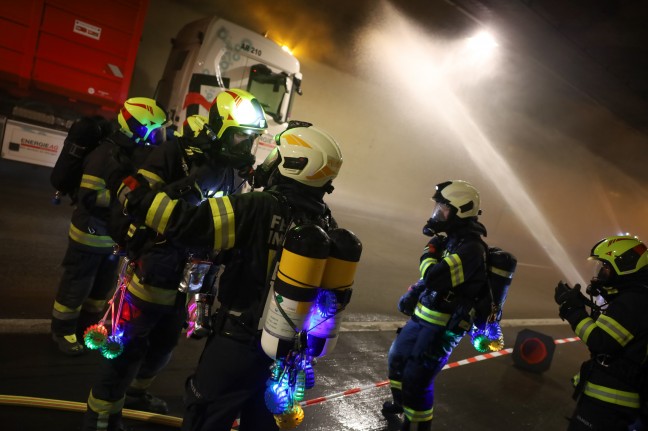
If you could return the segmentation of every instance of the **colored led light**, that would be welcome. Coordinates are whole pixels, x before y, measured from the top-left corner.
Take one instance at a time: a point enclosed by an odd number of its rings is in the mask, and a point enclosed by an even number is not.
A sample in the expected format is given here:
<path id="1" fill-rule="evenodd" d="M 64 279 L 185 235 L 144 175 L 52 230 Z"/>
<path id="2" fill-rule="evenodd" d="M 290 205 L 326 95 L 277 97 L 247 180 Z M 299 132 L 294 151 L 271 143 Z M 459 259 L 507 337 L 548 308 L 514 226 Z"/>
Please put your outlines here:
<path id="1" fill-rule="evenodd" d="M 264 395 L 265 401 L 266 406 L 271 413 L 276 414 L 282 414 L 289 406 L 289 401 L 288 393 L 286 388 L 283 384 L 279 383 L 274 383 L 267 387 Z"/>
<path id="2" fill-rule="evenodd" d="M 120 355 L 123 351 L 123 342 L 120 336 L 112 336 L 108 337 L 104 345 L 101 346 L 101 352 L 104 357 L 108 359 L 113 359 Z"/>
<path id="3" fill-rule="evenodd" d="M 275 414 L 275 420 L 277 424 L 281 430 L 293 429 L 297 427 L 302 422 L 304 418 L 304 414 L 303 410 L 299 405 L 295 405 L 295 406 L 285 413 L 279 415 Z"/>
<path id="4" fill-rule="evenodd" d="M 100 324 L 95 324 L 88 327 L 84 333 L 83 339 L 86 347 L 91 350 L 96 350 L 102 347 L 105 343 L 107 339 L 108 335 L 107 330 L 104 325 Z"/>
<path id="5" fill-rule="evenodd" d="M 310 363 L 306 363 L 304 367 L 305 379 L 305 389 L 310 389 L 314 387 L 315 383 L 315 373 L 313 368 L 311 364 Z"/>

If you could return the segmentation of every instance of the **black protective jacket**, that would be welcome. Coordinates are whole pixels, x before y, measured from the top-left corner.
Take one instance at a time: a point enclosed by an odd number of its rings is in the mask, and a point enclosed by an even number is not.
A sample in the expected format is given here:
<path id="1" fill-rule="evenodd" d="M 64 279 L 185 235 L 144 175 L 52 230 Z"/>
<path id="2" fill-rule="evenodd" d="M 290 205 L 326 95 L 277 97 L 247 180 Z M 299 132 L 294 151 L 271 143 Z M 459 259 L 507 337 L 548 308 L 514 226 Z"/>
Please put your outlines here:
<path id="1" fill-rule="evenodd" d="M 275 185 L 269 190 L 208 199 L 199 206 L 192 206 L 180 200 L 171 199 L 166 193 L 151 193 L 143 199 L 137 209 L 131 207 L 130 212 L 144 219 L 147 226 L 162 234 L 175 245 L 185 247 L 207 247 L 213 250 L 228 250 L 229 256 L 219 284 L 219 300 L 224 308 L 242 313 L 241 321 L 250 328 L 257 328 L 266 297 L 268 274 L 271 269 L 288 227 L 311 223 L 317 224 L 325 230 L 336 226 L 323 199 L 323 192 L 295 183 Z"/>
<path id="2" fill-rule="evenodd" d="M 447 237 L 437 235 L 430 239 L 420 260 L 421 277 L 423 281 L 420 285 L 421 293 L 419 297 L 420 304 L 427 309 L 435 310 L 445 313 L 452 313 L 459 303 L 468 304 L 477 298 L 486 284 L 486 245 L 480 237 L 486 235 L 486 228 L 476 220 L 470 220 L 448 233 Z"/>
<path id="3" fill-rule="evenodd" d="M 155 304 L 169 306 L 175 304 L 177 289 L 183 275 L 183 269 L 191 250 L 171 244 L 166 237 L 142 226 L 131 225 L 128 231 L 128 239 L 125 243 L 128 255 L 137 262 L 133 278 L 129 284 L 129 290 L 141 300 Z M 176 139 L 171 139 L 164 142 L 152 152 L 138 170 L 138 174 L 145 178 L 153 190 L 166 189 L 168 194 L 175 199 L 181 199 L 191 205 L 196 205 L 202 201 L 203 197 L 201 189 L 190 171 L 206 162 L 202 153 L 194 153 L 190 147 L 182 144 Z M 192 250 L 206 258 L 210 257 L 207 250 Z M 173 183 L 179 184 L 176 187 L 168 185 Z"/>
<path id="4" fill-rule="evenodd" d="M 115 195 L 115 190 L 108 190 L 109 178 L 122 178 L 134 173 L 138 164 L 142 163 L 149 153 L 151 148 L 138 146 L 121 132 L 117 132 L 102 141 L 98 147 L 90 153 L 84 161 L 82 178 L 77 197 L 75 209 L 72 215 L 69 236 L 73 246 L 89 252 L 105 254 L 113 253 L 114 242 L 110 235 L 109 222 L 111 215 L 110 205 Z"/>
<path id="5" fill-rule="evenodd" d="M 641 271 L 635 274 L 623 276 L 623 282 L 613 285 L 619 292 L 607 297 L 609 304 L 599 313 L 588 314 L 584 307 L 576 308 L 565 316 L 576 333 L 587 346 L 591 353 L 592 359 L 585 363 L 581 370 L 580 377 L 581 388 L 585 395 L 613 404 L 638 409 L 638 394 L 641 390 L 641 386 L 646 384 L 645 371 L 648 348 L 648 321 L 645 314 L 648 307 L 648 271 Z"/>

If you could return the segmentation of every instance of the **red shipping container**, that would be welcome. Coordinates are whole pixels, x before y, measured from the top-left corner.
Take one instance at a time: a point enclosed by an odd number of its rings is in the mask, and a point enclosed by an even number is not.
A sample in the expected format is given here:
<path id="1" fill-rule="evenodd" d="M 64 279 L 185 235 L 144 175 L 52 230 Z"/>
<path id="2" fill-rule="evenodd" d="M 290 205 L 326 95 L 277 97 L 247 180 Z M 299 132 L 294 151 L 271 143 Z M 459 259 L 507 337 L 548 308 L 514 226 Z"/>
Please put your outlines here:
<path id="1" fill-rule="evenodd" d="M 0 79 L 4 80 L 7 92 L 15 92 L 17 81 L 21 90 L 43 90 L 75 100 L 81 100 L 105 108 L 113 109 L 121 105 L 127 96 L 149 0 L 22 0 L 13 2 L 0 2 Z"/>

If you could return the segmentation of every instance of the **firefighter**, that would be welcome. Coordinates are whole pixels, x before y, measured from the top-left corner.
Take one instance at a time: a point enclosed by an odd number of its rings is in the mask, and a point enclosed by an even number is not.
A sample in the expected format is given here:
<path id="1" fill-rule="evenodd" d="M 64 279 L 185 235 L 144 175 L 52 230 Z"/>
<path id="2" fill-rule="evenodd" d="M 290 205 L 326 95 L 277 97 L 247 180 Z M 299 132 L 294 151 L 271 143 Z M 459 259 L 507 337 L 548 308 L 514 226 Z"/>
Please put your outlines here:
<path id="1" fill-rule="evenodd" d="M 153 145 L 158 145 L 165 136 L 164 125 L 166 121 L 166 112 L 152 99 L 136 97 L 126 100 L 117 117 L 119 129 L 112 133 L 93 151 L 84 160 L 83 172 L 69 231 L 69 244 L 62 263 L 64 272 L 60 281 L 52 311 L 51 332 L 60 351 L 68 355 L 76 355 L 84 353 L 84 348 L 77 338 L 77 333 L 82 333 L 85 326 L 98 321 L 102 316 L 108 294 L 114 286 L 118 259 L 113 254 L 114 242 L 109 234 L 109 209 L 112 199 L 111 191 L 107 187 L 108 176 L 123 178 L 135 172 L 135 167 L 142 162 Z M 99 123 L 100 128 L 113 128 L 109 123 Z"/>
<path id="2" fill-rule="evenodd" d="M 595 274 L 586 290 L 590 296 L 602 298 L 594 303 L 581 293 L 579 284 L 572 287 L 560 281 L 555 290 L 555 300 L 559 307 L 559 317 L 568 321 L 576 334 L 590 351 L 590 359 L 582 364 L 580 371 L 574 379 L 576 406 L 568 427 L 570 431 L 587 430 L 624 431 L 638 429 L 632 425 L 638 422 L 642 400 L 642 384 L 645 380 L 644 371 L 648 345 L 648 320 L 644 317 L 648 304 L 648 253 L 646 245 L 637 238 L 630 236 L 612 236 L 601 240 L 593 246 L 589 258 L 597 263 Z M 590 314 L 586 309 L 586 305 L 590 307 Z"/>
<path id="3" fill-rule="evenodd" d="M 429 430 L 433 416 L 434 382 L 437 375 L 446 363 L 451 353 L 472 325 L 475 303 L 486 283 L 486 245 L 480 237 L 486 236 L 486 228 L 477 220 L 481 210 L 479 192 L 470 183 L 460 180 L 453 180 L 438 184 L 433 199 L 436 205 L 422 232 L 431 237 L 420 260 L 420 277 L 400 299 L 398 305 L 399 311 L 412 317 L 399 332 L 388 353 L 388 370 L 393 399 L 384 403 L 382 413 L 389 420 L 399 419 L 400 414 L 405 413 L 400 430 Z"/>
<path id="4" fill-rule="evenodd" d="M 125 334 L 124 353 L 113 359 L 106 359 L 100 377 L 93 387 L 89 397 L 84 430 L 114 430 L 121 424 L 121 407 L 163 414 L 169 411 L 166 402 L 147 391 L 154 379 L 169 361 L 187 318 L 185 308 L 187 300 L 186 292 L 179 290 L 185 267 L 195 255 L 209 261 L 217 250 L 205 247 L 185 247 L 140 224 L 132 224 L 125 242 L 126 254 L 135 267 L 127 286 L 126 306 L 120 325 Z M 233 89 L 219 93 L 210 109 L 210 118 L 225 117 L 213 129 L 207 124 L 208 118 L 190 115 L 176 139 L 169 139 L 152 152 L 138 171 L 138 176 L 153 190 L 164 189 L 169 196 L 194 206 L 205 200 L 205 193 L 231 194 L 240 182 L 236 174 L 239 169 L 249 172 L 255 156 L 251 153 L 255 139 L 267 128 L 264 111 L 255 97 L 242 90 Z M 119 190 L 118 197 L 128 192 L 129 188 L 125 186 Z M 105 421 L 103 413 L 109 413 L 109 420 Z"/>
<path id="5" fill-rule="evenodd" d="M 264 187 L 264 191 L 212 198 L 195 208 L 164 193 L 154 193 L 141 186 L 134 188 L 128 196 L 127 209 L 130 215 L 174 241 L 188 246 L 227 250 L 231 255 L 219 282 L 218 299 L 221 305 L 213 320 L 213 331 L 208 338 L 195 373 L 186 381 L 184 430 L 229 431 L 236 418 L 240 415 L 240 430 L 277 430 L 278 426 L 264 403 L 264 394 L 272 360 L 260 347 L 261 319 L 269 288 L 268 280 L 285 234 L 291 226 L 315 224 L 326 230 L 337 227 L 323 198 L 333 190 L 332 182 L 340 170 L 342 156 L 336 140 L 321 129 L 304 122 L 291 122 L 286 130 L 275 137 L 277 145 L 255 172 L 255 185 Z"/>

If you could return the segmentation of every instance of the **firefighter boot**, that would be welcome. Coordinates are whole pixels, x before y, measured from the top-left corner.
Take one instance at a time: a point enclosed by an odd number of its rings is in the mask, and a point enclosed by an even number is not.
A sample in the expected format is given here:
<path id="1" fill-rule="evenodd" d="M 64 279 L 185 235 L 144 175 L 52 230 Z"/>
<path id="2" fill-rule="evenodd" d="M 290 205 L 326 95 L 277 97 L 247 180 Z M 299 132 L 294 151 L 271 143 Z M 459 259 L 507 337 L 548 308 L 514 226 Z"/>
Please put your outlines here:
<path id="1" fill-rule="evenodd" d="M 385 401 L 382 406 L 381 412 L 387 421 L 387 431 L 395 431 L 400 430 L 403 423 L 401 416 L 403 412 L 403 408 L 399 405 L 392 401 Z"/>
<path id="2" fill-rule="evenodd" d="M 116 413 L 109 413 L 104 412 L 100 414 L 96 412 L 88 405 L 88 406 L 83 418 L 83 423 L 81 431 L 133 431 L 133 429 L 125 425 L 122 419 L 122 415 L 121 406 L 118 406 L 120 410 Z"/>
<path id="3" fill-rule="evenodd" d="M 67 335 L 60 335 L 52 334 L 53 341 L 57 343 L 58 349 L 63 353 L 69 356 L 75 356 L 83 354 L 85 351 L 84 346 L 78 342 L 75 334 Z"/>
<path id="4" fill-rule="evenodd" d="M 151 394 L 147 391 L 141 389 L 129 388 L 126 393 L 124 407 L 130 409 L 155 413 L 160 414 L 164 414 L 168 413 L 168 407 L 165 401 Z"/>
<path id="5" fill-rule="evenodd" d="M 403 410 L 402 406 L 401 406 L 397 404 L 392 401 L 387 401 L 383 403 L 383 408 L 382 406 L 381 412 L 385 417 L 389 415 L 397 415 L 402 414 L 404 410 Z"/>

